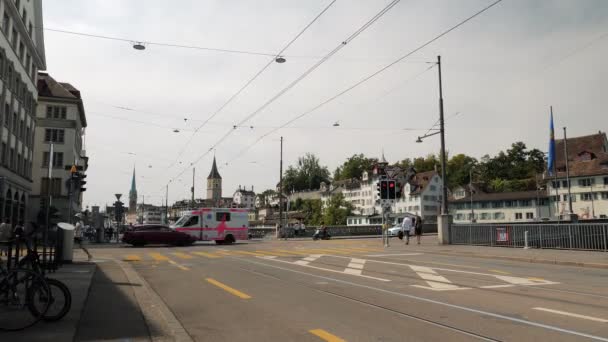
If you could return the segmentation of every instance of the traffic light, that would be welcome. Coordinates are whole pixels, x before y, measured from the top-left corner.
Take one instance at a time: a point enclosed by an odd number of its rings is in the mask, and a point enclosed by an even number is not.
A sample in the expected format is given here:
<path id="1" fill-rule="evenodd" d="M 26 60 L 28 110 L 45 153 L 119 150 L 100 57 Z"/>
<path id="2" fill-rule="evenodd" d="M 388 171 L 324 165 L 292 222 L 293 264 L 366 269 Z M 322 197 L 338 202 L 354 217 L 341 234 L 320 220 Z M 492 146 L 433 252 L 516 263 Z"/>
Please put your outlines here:
<path id="1" fill-rule="evenodd" d="M 387 199 L 396 199 L 396 182 L 393 180 L 389 180 L 388 182 L 387 180 L 388 186 L 388 194 Z"/>
<path id="2" fill-rule="evenodd" d="M 124 214 L 124 209 L 123 205 L 124 203 L 119 201 L 115 201 L 117 202 L 114 202 L 114 209 L 115 219 L 117 222 L 121 222 Z"/>
<path id="3" fill-rule="evenodd" d="M 380 182 L 381 190 L 381 194 L 380 198 L 383 199 L 388 199 L 388 181 L 386 180 L 381 180 Z"/>
<path id="4" fill-rule="evenodd" d="M 83 173 L 79 172 L 78 172 L 74 174 L 74 177 L 76 181 L 76 187 L 82 192 L 86 191 L 86 187 L 83 186 L 87 183 L 85 179 L 86 179 L 87 175 Z"/>
<path id="5" fill-rule="evenodd" d="M 401 198 L 402 194 L 402 187 L 401 183 L 397 182 L 396 181 L 395 188 L 395 193 L 396 197 L 394 198 L 398 199 Z"/>
<path id="6" fill-rule="evenodd" d="M 381 187 L 382 180 L 379 180 L 377 183 L 377 196 L 380 200 L 382 198 L 382 194 Z"/>

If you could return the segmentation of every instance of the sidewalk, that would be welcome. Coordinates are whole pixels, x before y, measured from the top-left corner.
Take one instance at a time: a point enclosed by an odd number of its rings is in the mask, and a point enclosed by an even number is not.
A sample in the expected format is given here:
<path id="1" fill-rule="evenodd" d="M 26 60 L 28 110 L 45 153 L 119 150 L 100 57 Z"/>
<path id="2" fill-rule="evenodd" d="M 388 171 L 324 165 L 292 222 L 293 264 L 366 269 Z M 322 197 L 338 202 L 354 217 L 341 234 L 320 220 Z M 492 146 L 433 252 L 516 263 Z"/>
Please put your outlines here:
<path id="1" fill-rule="evenodd" d="M 73 263 L 64 265 L 53 273 L 48 273 L 48 277 L 56 279 L 65 283 L 70 290 L 72 297 L 72 303 L 70 311 L 63 319 L 57 322 L 46 322 L 42 321 L 31 327 L 25 330 L 16 332 L 0 332 L 0 341 L 44 342 L 53 341 L 73 341 L 79 320 L 87 299 L 92 278 L 96 268 L 95 264 L 87 262 L 87 256 L 82 250 L 78 249 L 74 251 Z"/>
<path id="2" fill-rule="evenodd" d="M 410 242 L 409 249 L 420 251 L 424 253 L 454 256 L 460 256 L 491 259 L 498 259 L 514 261 L 551 264 L 608 269 L 608 253 L 599 251 L 560 250 L 558 249 L 526 249 L 520 248 L 498 247 L 455 245 L 438 245 L 436 235 L 423 235 L 421 245 L 417 245 Z M 394 243 L 401 240 L 395 239 L 391 239 L 391 245 L 395 247 Z"/>

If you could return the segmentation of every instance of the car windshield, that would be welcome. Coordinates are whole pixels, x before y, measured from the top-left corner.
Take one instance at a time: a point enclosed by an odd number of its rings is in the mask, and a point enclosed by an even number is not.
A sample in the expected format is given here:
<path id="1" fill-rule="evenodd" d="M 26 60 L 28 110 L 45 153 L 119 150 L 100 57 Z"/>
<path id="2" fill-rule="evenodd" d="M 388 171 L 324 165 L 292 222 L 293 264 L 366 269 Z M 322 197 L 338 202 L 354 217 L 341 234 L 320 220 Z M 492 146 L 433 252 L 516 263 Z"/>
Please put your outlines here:
<path id="1" fill-rule="evenodd" d="M 193 216 L 188 214 L 183 216 L 172 226 L 177 227 L 183 227 L 185 223 L 189 221 L 189 219 Z"/>

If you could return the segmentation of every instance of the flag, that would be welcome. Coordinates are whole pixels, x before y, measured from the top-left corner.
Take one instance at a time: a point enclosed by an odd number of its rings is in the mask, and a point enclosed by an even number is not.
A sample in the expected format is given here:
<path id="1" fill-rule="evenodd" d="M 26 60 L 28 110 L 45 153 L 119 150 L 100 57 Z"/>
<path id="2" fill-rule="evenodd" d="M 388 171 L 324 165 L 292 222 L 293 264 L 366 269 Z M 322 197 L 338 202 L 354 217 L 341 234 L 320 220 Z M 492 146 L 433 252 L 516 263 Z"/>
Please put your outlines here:
<path id="1" fill-rule="evenodd" d="M 553 115 L 551 110 L 550 123 L 550 137 L 548 154 L 547 163 L 547 168 L 548 174 L 549 176 L 553 176 L 554 171 L 556 164 L 555 157 L 556 159 L 555 148 L 555 139 L 554 132 Z"/>

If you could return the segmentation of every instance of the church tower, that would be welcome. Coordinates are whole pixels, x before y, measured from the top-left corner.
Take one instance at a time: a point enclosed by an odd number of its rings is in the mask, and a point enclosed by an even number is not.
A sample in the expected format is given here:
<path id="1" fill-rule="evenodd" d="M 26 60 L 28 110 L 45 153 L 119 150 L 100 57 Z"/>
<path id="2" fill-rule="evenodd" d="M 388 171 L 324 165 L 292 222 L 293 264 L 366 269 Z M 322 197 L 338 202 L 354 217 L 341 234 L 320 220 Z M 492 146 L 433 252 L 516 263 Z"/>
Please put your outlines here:
<path id="1" fill-rule="evenodd" d="M 128 213 L 131 214 L 135 214 L 137 210 L 137 197 L 138 199 L 136 187 L 135 172 L 135 167 L 133 170 L 131 188 L 129 192 L 129 206 Z"/>
<path id="2" fill-rule="evenodd" d="M 216 160 L 214 155 L 212 168 L 208 177 L 207 178 L 207 199 L 213 201 L 216 206 L 218 205 L 221 199 L 222 193 L 222 179 L 217 169 Z"/>

